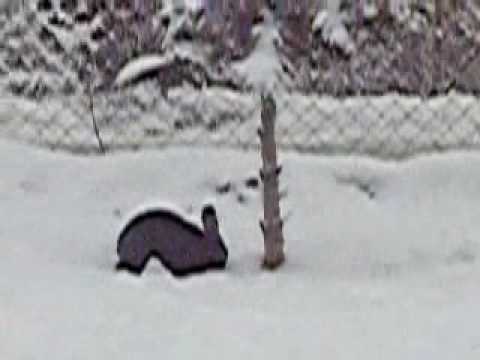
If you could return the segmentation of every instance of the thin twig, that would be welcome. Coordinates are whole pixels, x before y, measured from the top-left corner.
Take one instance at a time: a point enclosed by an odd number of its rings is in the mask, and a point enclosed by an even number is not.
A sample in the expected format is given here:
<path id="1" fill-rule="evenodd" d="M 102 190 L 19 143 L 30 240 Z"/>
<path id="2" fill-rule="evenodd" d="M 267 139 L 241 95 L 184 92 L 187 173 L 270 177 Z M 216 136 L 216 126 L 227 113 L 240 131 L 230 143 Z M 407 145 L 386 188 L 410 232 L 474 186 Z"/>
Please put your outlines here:
<path id="1" fill-rule="evenodd" d="M 91 90 L 89 86 L 89 101 L 90 109 L 94 131 L 98 142 L 99 148 L 100 153 L 105 154 L 105 148 L 102 141 L 99 129 L 97 124 L 94 110 L 93 95 Z"/>
<path id="2" fill-rule="evenodd" d="M 95 135 L 99 146 L 99 150 L 101 154 L 105 154 L 106 150 L 103 143 L 98 125 L 96 120 L 93 97 L 92 80 L 93 75 L 93 71 L 92 70 L 92 74 L 87 75 L 87 82 L 89 101 L 89 105 L 92 121 L 92 123 Z M 90 63 L 93 64 L 92 60 Z M 93 70 L 93 66 L 92 69 Z"/>

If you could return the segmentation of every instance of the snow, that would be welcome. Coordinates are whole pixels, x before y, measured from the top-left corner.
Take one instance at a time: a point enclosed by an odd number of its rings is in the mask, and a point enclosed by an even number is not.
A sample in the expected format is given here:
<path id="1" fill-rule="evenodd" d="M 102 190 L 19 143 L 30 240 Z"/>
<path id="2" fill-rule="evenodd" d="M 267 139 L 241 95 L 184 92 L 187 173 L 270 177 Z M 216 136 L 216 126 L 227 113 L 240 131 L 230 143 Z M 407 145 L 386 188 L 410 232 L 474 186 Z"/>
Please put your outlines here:
<path id="1" fill-rule="evenodd" d="M 324 42 L 332 47 L 337 47 L 347 54 L 352 54 L 355 50 L 355 45 L 346 27 L 340 14 L 336 13 L 330 13 L 326 10 L 322 10 L 317 13 L 313 22 L 312 27 L 313 32 L 321 31 L 322 38 Z"/>
<path id="2" fill-rule="evenodd" d="M 246 188 L 243 182 L 259 168 L 260 156 L 256 152 L 181 147 L 97 157 L 82 157 L 44 151 L 0 140 L 0 214 L 4 220 L 0 228 L 2 251 L 0 286 L 0 359 L 29 359 L 181 359 L 204 358 L 253 359 L 398 359 L 477 359 L 480 355 L 480 335 L 478 331 L 480 216 L 479 198 L 480 154 L 463 152 L 421 157 L 405 162 L 385 162 L 353 157 L 319 157 L 280 153 L 283 166 L 281 185 L 289 194 L 282 204 L 283 213 L 292 213 L 285 226 L 288 262 L 278 272 L 270 273 L 259 270 L 263 242 L 258 224 L 261 207 L 260 191 Z M 198 219 L 202 204 L 214 198 L 221 229 L 230 251 L 229 264 L 225 273 L 212 273 L 177 281 L 153 261 L 142 278 L 114 272 L 116 237 L 126 218 L 138 207 L 169 203 Z M 216 184 L 231 181 L 233 190 L 221 196 L 215 192 Z M 239 193 L 247 200 L 238 202 Z"/>
<path id="3" fill-rule="evenodd" d="M 147 55 L 143 55 L 129 62 L 120 70 L 115 79 L 114 84 L 118 86 L 122 86 L 137 79 L 141 76 L 145 74 L 162 68 L 173 62 L 175 58 L 174 54 L 162 55 L 149 54 Z"/>
<path id="4" fill-rule="evenodd" d="M 273 90 L 279 86 L 279 78 L 282 73 L 282 67 L 274 43 L 280 39 L 274 23 L 273 15 L 265 11 L 264 16 L 264 24 L 262 30 L 255 29 L 254 34 L 258 39 L 255 49 L 249 56 L 244 59 L 233 64 L 232 68 L 244 77 L 247 83 L 252 85 L 255 89 L 262 90 Z"/>
<path id="5" fill-rule="evenodd" d="M 202 9 L 204 8 L 204 1 L 202 0 L 185 0 L 185 5 L 186 9 L 191 12 L 196 13 Z"/>

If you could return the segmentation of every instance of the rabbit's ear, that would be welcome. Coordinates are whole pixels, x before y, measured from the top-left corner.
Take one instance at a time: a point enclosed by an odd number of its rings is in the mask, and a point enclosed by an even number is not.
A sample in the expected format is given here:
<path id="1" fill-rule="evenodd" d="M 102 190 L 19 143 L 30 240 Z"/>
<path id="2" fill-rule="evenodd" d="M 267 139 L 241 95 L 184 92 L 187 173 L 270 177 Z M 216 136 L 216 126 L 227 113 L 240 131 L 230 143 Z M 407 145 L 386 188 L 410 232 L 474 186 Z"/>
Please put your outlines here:
<path id="1" fill-rule="evenodd" d="M 201 215 L 202 221 L 206 221 L 204 220 L 208 217 L 217 219 L 216 213 L 216 211 L 213 205 L 209 204 L 206 204 L 202 209 L 202 213 Z"/>

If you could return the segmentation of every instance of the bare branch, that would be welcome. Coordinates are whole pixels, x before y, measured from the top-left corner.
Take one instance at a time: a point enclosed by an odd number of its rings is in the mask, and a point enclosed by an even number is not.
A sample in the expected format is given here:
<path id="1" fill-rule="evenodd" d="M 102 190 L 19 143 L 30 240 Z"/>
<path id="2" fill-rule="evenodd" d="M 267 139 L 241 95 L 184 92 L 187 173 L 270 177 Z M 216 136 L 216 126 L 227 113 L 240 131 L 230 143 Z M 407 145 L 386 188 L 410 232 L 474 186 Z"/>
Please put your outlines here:
<path id="1" fill-rule="evenodd" d="M 103 154 L 106 152 L 103 142 L 101 138 L 100 131 L 96 119 L 94 106 L 93 93 L 93 88 L 92 84 L 93 80 L 93 76 L 95 67 L 93 61 L 90 61 L 90 65 L 91 67 L 86 78 L 87 82 L 87 88 L 89 99 L 89 108 L 92 120 L 93 129 L 99 146 L 99 152 Z M 89 60 L 92 60 L 90 55 Z"/>

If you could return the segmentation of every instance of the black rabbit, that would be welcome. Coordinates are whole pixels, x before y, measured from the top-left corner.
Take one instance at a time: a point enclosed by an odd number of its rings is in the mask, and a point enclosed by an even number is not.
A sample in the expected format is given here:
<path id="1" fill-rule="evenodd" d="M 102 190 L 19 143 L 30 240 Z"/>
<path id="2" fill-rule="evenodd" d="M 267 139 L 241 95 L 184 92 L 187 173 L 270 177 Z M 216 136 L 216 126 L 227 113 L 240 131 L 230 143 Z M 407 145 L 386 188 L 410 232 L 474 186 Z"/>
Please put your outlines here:
<path id="1" fill-rule="evenodd" d="M 178 215 L 168 210 L 160 209 L 152 209 L 138 215 L 129 222 L 120 234 L 117 245 L 117 252 L 119 260 L 116 266 L 117 270 L 127 270 L 132 273 L 140 275 L 151 257 L 156 257 L 175 276 L 183 276 L 206 271 L 210 269 L 223 269 L 227 265 L 228 251 L 219 232 L 217 216 L 213 206 L 207 205 L 202 210 L 203 231 L 193 224 L 188 222 Z"/>

